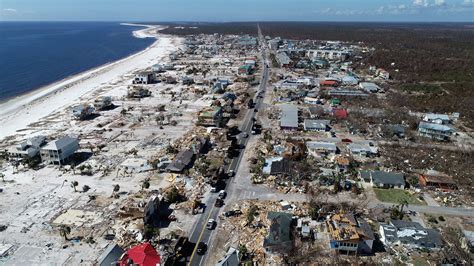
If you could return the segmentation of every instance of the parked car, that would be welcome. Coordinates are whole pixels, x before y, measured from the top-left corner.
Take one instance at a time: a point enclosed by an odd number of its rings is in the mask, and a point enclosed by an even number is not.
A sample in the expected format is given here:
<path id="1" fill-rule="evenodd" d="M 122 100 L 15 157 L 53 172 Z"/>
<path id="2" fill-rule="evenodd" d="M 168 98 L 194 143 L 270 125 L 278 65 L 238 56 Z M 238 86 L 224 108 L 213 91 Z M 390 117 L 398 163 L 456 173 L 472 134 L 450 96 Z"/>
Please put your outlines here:
<path id="1" fill-rule="evenodd" d="M 217 199 L 216 200 L 214 206 L 217 207 L 221 207 L 225 204 L 224 203 L 223 199 L 219 198 Z"/>
<path id="2" fill-rule="evenodd" d="M 208 228 L 206 229 L 212 230 L 214 229 L 216 225 L 216 221 L 213 219 L 209 219 L 206 226 Z"/>
<path id="3" fill-rule="evenodd" d="M 236 213 L 234 211 L 230 210 L 231 211 L 227 211 L 222 214 L 226 217 L 230 217 L 234 215 Z"/>
<path id="4" fill-rule="evenodd" d="M 206 253 L 207 249 L 207 245 L 203 242 L 199 242 L 198 247 L 197 245 L 197 250 L 196 250 L 199 255 L 202 255 Z"/>

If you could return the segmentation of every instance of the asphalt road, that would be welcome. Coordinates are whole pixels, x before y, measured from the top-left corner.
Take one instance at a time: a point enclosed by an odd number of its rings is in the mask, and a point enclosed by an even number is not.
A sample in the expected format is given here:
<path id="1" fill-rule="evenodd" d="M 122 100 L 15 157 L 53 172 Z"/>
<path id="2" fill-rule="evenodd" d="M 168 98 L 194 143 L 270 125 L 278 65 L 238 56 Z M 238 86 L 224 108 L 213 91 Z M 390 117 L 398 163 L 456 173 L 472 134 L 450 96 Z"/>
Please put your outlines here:
<path id="1" fill-rule="evenodd" d="M 203 242 L 209 245 L 214 230 L 207 230 L 206 225 L 208 220 L 211 219 L 217 220 L 220 210 L 218 207 L 214 207 L 214 203 L 218 196 L 218 194 L 216 193 L 211 195 L 206 203 L 206 208 L 204 212 L 196 223 L 193 231 L 189 237 L 189 241 L 196 244 L 196 245 L 189 259 L 189 265 L 195 266 L 204 264 L 206 260 L 207 254 L 201 255 L 197 254 L 197 245 L 199 242 Z M 267 66 L 268 62 L 266 50 L 263 45 L 261 46 L 263 70 L 261 81 L 258 90 L 254 99 L 254 108 L 248 110 L 241 125 L 240 130 L 243 133 L 247 133 L 250 137 L 253 124 L 253 120 L 257 114 L 254 109 L 258 109 L 261 107 L 264 97 L 257 97 L 260 92 L 264 95 L 267 85 L 269 74 L 269 70 Z M 239 144 L 245 145 L 236 158 L 233 158 L 228 167 L 228 172 L 232 171 L 236 174 L 244 153 L 244 149 L 247 147 L 248 138 L 240 138 Z M 232 183 L 233 177 L 227 180 L 226 192 L 230 194 Z M 258 27 L 260 44 L 264 44 L 264 38 L 260 31 Z"/>

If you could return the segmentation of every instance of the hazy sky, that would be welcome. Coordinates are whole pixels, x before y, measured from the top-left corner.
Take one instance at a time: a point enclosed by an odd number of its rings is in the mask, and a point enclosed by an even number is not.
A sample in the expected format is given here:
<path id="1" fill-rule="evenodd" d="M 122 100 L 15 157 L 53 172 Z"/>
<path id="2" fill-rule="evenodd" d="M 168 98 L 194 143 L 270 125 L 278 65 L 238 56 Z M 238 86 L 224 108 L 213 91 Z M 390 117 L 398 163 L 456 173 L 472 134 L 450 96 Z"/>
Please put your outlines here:
<path id="1" fill-rule="evenodd" d="M 279 21 L 420 21 L 455 21 L 474 22 L 474 0 L 0 0 L 0 20 L 78 21 L 90 20 L 95 21 L 262 21 L 266 20 Z"/>

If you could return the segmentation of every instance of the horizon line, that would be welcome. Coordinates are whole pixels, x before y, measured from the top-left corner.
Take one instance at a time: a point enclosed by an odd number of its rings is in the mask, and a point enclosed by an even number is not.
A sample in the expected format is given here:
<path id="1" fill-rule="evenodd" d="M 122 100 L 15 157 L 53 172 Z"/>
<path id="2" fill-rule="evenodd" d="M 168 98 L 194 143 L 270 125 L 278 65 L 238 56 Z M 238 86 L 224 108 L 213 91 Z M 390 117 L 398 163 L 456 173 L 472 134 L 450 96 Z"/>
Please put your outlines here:
<path id="1" fill-rule="evenodd" d="M 176 24 L 183 23 L 212 23 L 216 24 L 231 23 L 272 23 L 276 22 L 297 23 L 359 23 L 397 23 L 422 24 L 445 23 L 463 23 L 474 24 L 474 21 L 409 21 L 411 20 L 403 21 L 388 21 L 366 20 L 368 21 L 360 20 L 347 21 L 325 20 L 246 20 L 224 21 L 186 20 L 164 21 L 140 20 L 0 20 L 0 23 L 5 22 L 35 22 L 39 23 L 42 22 L 46 23 L 65 22 L 92 22 L 115 23 L 172 23 Z"/>

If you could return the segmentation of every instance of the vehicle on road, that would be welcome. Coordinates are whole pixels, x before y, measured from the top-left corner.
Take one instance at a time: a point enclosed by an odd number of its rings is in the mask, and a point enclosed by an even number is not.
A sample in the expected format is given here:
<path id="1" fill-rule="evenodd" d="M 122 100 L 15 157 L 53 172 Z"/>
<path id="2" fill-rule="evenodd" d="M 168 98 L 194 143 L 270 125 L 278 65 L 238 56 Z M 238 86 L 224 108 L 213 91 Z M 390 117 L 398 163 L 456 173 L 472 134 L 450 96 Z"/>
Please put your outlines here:
<path id="1" fill-rule="evenodd" d="M 221 190 L 219 193 L 218 197 L 221 199 L 224 199 L 225 198 L 227 194 L 225 190 Z"/>
<path id="2" fill-rule="evenodd" d="M 213 186 L 213 188 L 212 186 L 210 191 L 212 192 L 210 193 L 216 193 L 217 192 L 217 188 Z"/>
<path id="3" fill-rule="evenodd" d="M 216 221 L 213 219 L 209 219 L 206 225 L 206 228 L 210 230 L 213 230 L 216 226 Z"/>
<path id="4" fill-rule="evenodd" d="M 207 245 L 203 242 L 199 242 L 197 248 L 197 254 L 202 255 L 204 255 L 206 253 L 207 249 Z"/>
<path id="5" fill-rule="evenodd" d="M 224 200 L 220 198 L 217 198 L 214 205 L 216 207 L 222 207 L 224 204 Z"/>
<path id="6" fill-rule="evenodd" d="M 234 170 L 230 170 L 228 173 L 228 177 L 234 177 L 235 175 L 235 174 Z"/>
<path id="7" fill-rule="evenodd" d="M 245 132 L 241 134 L 242 138 L 248 138 L 249 137 L 248 133 Z"/>

